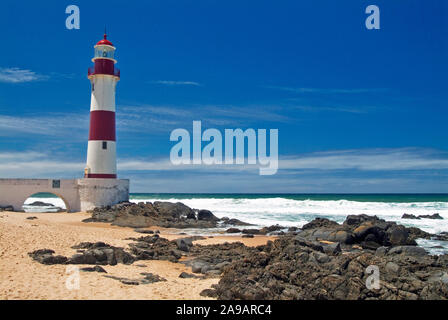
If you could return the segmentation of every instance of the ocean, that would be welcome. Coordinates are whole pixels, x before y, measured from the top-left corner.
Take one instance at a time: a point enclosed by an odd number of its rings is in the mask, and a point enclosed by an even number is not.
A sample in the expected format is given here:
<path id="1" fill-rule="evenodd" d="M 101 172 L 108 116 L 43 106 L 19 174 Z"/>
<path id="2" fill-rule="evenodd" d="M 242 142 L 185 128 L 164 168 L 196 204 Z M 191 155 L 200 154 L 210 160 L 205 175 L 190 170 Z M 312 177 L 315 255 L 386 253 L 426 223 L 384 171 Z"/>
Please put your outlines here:
<path id="1" fill-rule="evenodd" d="M 317 217 L 324 217 L 342 223 L 349 214 L 362 214 L 375 215 L 385 220 L 394 221 L 409 227 L 414 226 L 431 233 L 448 232 L 448 194 L 184 194 L 132 193 L 129 200 L 136 203 L 160 201 L 181 202 L 193 208 L 210 210 L 219 218 L 226 217 L 239 219 L 259 227 L 277 224 L 287 227 L 292 226 L 300 227 Z M 25 205 L 36 201 L 51 203 L 61 208 L 65 208 L 63 201 L 52 194 L 41 193 L 26 200 Z M 427 248 L 431 248 L 433 253 L 439 253 L 448 251 L 448 244 L 439 241 L 419 240 L 419 244 Z M 404 213 L 418 215 L 439 213 L 444 219 L 440 220 L 425 219 L 417 220 L 400 219 Z M 441 245 L 444 249 L 434 247 Z"/>

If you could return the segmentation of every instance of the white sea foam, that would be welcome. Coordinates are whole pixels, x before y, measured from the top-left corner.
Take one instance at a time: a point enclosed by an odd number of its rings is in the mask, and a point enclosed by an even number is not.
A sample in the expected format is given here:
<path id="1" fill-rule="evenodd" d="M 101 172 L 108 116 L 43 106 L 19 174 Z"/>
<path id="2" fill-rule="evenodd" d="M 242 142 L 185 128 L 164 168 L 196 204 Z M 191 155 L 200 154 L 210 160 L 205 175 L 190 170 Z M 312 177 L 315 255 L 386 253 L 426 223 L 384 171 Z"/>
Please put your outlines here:
<path id="1" fill-rule="evenodd" d="M 401 203 L 373 202 L 365 202 L 342 200 L 295 200 L 283 198 L 258 198 L 254 199 L 242 198 L 202 198 L 180 199 L 173 198 L 169 199 L 150 198 L 146 199 L 131 199 L 132 202 L 160 201 L 181 202 L 193 208 L 210 210 L 218 217 L 236 218 L 260 226 L 266 226 L 276 224 L 287 226 L 301 226 L 317 217 L 325 217 L 342 223 L 349 214 L 358 214 L 376 215 L 380 218 L 391 221 L 396 221 L 407 226 L 414 226 L 431 233 L 437 233 L 448 230 L 448 202 L 423 202 Z M 429 219 L 413 220 L 400 219 L 404 213 L 418 215 L 439 213 L 445 220 L 433 220 Z"/>

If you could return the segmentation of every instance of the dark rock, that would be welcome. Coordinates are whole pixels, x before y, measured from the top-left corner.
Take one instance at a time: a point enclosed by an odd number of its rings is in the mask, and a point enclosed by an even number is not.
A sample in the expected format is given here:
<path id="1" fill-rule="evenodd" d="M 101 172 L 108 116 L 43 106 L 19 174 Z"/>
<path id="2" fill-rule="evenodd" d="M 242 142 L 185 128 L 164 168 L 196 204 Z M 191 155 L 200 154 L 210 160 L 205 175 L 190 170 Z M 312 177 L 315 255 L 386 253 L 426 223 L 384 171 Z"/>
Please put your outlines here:
<path id="1" fill-rule="evenodd" d="M 184 272 L 182 272 L 179 276 L 179 278 L 185 278 L 183 279 L 190 278 L 197 278 L 202 279 L 202 277 L 201 276 L 197 276 L 197 275 Z"/>
<path id="2" fill-rule="evenodd" d="M 226 230 L 226 233 L 240 233 L 241 231 L 240 229 L 236 228 L 230 228 Z"/>
<path id="3" fill-rule="evenodd" d="M 245 229 L 241 231 L 243 232 L 241 233 L 246 234 L 252 234 L 250 235 L 260 234 L 260 230 L 256 229 Z"/>
<path id="4" fill-rule="evenodd" d="M 419 218 L 434 219 L 443 219 L 442 215 L 441 217 L 439 213 L 436 213 L 432 215 L 419 215 Z"/>
<path id="5" fill-rule="evenodd" d="M 412 214 L 405 214 L 407 213 L 403 214 L 401 218 L 404 219 L 419 219 L 421 218 Z"/>
<path id="6" fill-rule="evenodd" d="M 15 210 L 14 209 L 13 206 L 9 205 L 7 206 L 0 206 L 0 212 L 3 211 L 11 212 Z"/>
<path id="7" fill-rule="evenodd" d="M 167 280 L 157 275 L 155 275 L 151 273 L 141 273 L 144 277 L 140 279 L 130 279 L 126 278 L 107 275 L 105 275 L 105 277 L 120 281 L 122 284 L 132 285 L 149 284 L 162 281 L 166 281 Z"/>
<path id="8" fill-rule="evenodd" d="M 306 224 L 302 227 L 302 230 L 305 230 L 319 228 L 325 227 L 325 228 L 329 227 L 331 228 L 339 225 L 337 222 L 330 220 L 326 218 L 316 218 L 310 222 Z"/>
<path id="9" fill-rule="evenodd" d="M 56 252 L 50 249 L 40 249 L 29 253 L 27 254 L 36 261 L 40 263 L 48 265 L 59 264 L 66 264 L 67 262 L 67 258 L 63 256 L 58 255 L 56 256 L 52 255 Z"/>
<path id="10" fill-rule="evenodd" d="M 414 246 L 397 246 L 392 248 L 388 251 L 388 255 L 399 254 L 414 256 L 423 256 L 427 255 L 427 253 L 425 249 L 420 247 Z"/>
<path id="11" fill-rule="evenodd" d="M 271 233 L 277 231 L 279 231 L 286 228 L 277 224 L 278 225 L 272 225 L 268 227 L 262 227 L 264 228 L 260 229 L 260 232 L 258 233 L 262 234 L 266 234 Z"/>
<path id="12" fill-rule="evenodd" d="M 27 206 L 38 206 L 43 207 L 41 206 L 50 207 L 54 207 L 54 205 L 50 203 L 47 203 L 39 201 L 36 201 L 30 204 L 27 204 Z"/>
<path id="13" fill-rule="evenodd" d="M 146 234 L 154 234 L 154 231 L 153 230 L 143 229 L 138 228 L 133 230 L 136 232 Z"/>
<path id="14" fill-rule="evenodd" d="M 244 234 L 243 233 L 242 238 L 254 238 L 254 235 L 252 234 Z"/>
<path id="15" fill-rule="evenodd" d="M 202 210 L 198 211 L 198 219 L 196 219 L 196 214 L 194 210 L 181 203 L 161 202 L 157 201 L 153 203 L 148 202 L 138 204 L 126 202 L 113 206 L 97 208 L 91 211 L 93 217 L 83 220 L 83 222 L 107 222 L 118 226 L 135 228 L 139 229 L 151 226 L 157 226 L 169 228 L 213 228 L 217 226 L 219 219 L 213 215 L 209 210 Z"/>
<path id="16" fill-rule="evenodd" d="M 26 218 L 28 220 L 33 220 L 38 219 L 38 218 L 34 216 L 31 216 Z"/>
<path id="17" fill-rule="evenodd" d="M 94 272 L 107 273 L 105 269 L 100 266 L 97 266 L 97 265 L 93 267 L 85 267 L 80 269 L 81 271 L 90 272 Z"/>
<path id="18" fill-rule="evenodd" d="M 202 296 L 207 297 L 213 297 L 213 298 L 217 297 L 217 294 L 216 290 L 212 289 L 205 289 L 200 292 L 201 297 Z"/>
<path id="19" fill-rule="evenodd" d="M 212 212 L 208 210 L 199 210 L 197 217 L 198 220 L 215 221 L 219 221 L 219 218 L 215 217 Z"/>

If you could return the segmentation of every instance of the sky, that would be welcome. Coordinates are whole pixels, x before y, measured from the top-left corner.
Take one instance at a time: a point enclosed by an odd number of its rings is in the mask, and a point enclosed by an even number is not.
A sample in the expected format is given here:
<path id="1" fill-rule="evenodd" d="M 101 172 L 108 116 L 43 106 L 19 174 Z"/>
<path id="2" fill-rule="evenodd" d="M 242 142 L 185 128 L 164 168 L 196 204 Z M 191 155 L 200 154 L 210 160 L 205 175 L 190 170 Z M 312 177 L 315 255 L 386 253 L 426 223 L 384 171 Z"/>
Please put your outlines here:
<path id="1" fill-rule="evenodd" d="M 86 159 L 91 89 L 86 70 L 92 65 L 93 47 L 102 37 L 106 26 L 109 40 L 114 43 L 121 76 L 116 92 L 118 177 L 131 179 L 131 192 L 304 193 L 448 193 L 448 81 L 448 3 L 444 0 L 396 0 L 218 1 L 208 0 L 186 1 L 4 1 L 0 2 L 0 178 L 82 178 Z M 244 165 L 171 165 L 169 155 L 174 143 L 169 139 L 171 131 L 181 127 L 191 132 L 193 120 L 201 120 L 203 129 L 279 129 L 279 169 L 276 175 L 260 176 L 258 166 Z M 376 4 L 380 10 L 380 30 L 368 30 L 365 25 L 367 5 Z M 80 8 L 80 29 L 67 29 L 65 8 L 73 3 Z"/>

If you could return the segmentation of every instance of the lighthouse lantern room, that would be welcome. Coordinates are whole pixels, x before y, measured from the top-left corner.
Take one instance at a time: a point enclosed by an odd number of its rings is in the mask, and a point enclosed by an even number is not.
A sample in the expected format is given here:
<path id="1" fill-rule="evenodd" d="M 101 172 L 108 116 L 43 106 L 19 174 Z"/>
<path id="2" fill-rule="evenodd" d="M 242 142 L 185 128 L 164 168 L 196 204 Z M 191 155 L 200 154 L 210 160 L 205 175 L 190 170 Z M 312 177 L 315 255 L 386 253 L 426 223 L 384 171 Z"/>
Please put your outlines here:
<path id="1" fill-rule="evenodd" d="M 108 39 L 105 33 L 104 38 L 95 45 L 94 57 L 92 59 L 94 66 L 88 69 L 88 77 L 91 83 L 90 125 L 87 158 L 87 164 L 85 170 L 85 178 L 101 178 L 116 179 L 116 145 L 115 112 L 115 95 L 116 85 L 120 78 L 120 71 L 115 67 L 116 61 L 114 58 L 115 47 Z"/>

